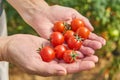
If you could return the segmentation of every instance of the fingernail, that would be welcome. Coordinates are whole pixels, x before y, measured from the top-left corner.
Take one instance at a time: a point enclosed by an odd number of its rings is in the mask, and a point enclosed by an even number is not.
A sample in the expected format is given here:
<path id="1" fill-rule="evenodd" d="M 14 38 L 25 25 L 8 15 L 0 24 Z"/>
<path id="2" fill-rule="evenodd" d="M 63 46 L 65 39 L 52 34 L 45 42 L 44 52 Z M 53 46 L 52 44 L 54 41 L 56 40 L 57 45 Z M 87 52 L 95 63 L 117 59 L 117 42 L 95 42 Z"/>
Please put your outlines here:
<path id="1" fill-rule="evenodd" d="M 106 45 L 106 40 L 104 38 L 103 42 L 103 46 Z"/>
<path id="2" fill-rule="evenodd" d="M 64 71 L 58 71 L 58 75 L 61 76 L 66 75 L 66 72 Z"/>
<path id="3" fill-rule="evenodd" d="M 94 28 L 92 26 L 92 31 L 94 31 Z"/>

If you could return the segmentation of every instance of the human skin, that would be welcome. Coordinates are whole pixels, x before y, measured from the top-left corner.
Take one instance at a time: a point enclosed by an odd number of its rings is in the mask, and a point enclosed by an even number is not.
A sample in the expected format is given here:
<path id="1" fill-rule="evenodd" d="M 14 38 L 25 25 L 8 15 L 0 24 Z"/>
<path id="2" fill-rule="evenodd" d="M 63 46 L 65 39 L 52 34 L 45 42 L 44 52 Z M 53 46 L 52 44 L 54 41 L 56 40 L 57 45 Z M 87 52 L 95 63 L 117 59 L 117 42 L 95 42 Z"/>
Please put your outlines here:
<path id="1" fill-rule="evenodd" d="M 88 19 L 83 16 L 75 10 L 71 8 L 59 6 L 57 5 L 53 6 L 49 6 L 44 0 L 7 0 L 17 11 L 19 13 L 26 23 L 28 23 L 32 28 L 36 30 L 36 31 L 42 38 L 30 35 L 22 35 L 24 34 L 10 36 L 8 37 L 1 37 L 0 40 L 0 60 L 3 61 L 7 61 L 12 63 L 16 65 L 24 71 L 31 74 L 34 74 L 42 76 L 62 75 L 67 75 L 65 74 L 73 73 L 85 70 L 92 69 L 94 66 L 95 68 L 95 62 L 99 61 L 98 60 L 98 57 L 94 55 L 93 55 L 96 49 L 100 49 L 104 44 L 105 46 L 105 40 L 102 38 L 98 36 L 93 33 L 91 33 L 88 39 L 83 42 L 83 46 L 82 47 L 78 52 L 82 57 L 75 63 L 71 64 L 67 64 L 62 61 L 59 62 L 55 60 L 49 63 L 43 62 L 39 54 L 36 53 L 36 49 L 37 49 L 43 44 L 41 43 L 48 44 L 50 43 L 45 39 L 48 39 L 51 33 L 52 33 L 52 29 L 54 22 L 59 21 L 65 21 L 69 23 L 73 18 L 78 18 L 82 20 L 85 24 L 87 28 L 91 31 L 93 31 L 93 28 Z M 84 56 L 85 54 L 85 58 Z M 49 70 L 48 68 L 49 66 Z"/>
<path id="2" fill-rule="evenodd" d="M 14 64 L 22 70 L 28 73 L 33 74 L 39 75 L 42 76 L 65 75 L 71 73 L 80 72 L 78 71 L 88 70 L 94 67 L 95 67 L 95 62 L 99 61 L 98 60 L 97 56 L 93 55 L 92 55 L 88 57 L 83 57 L 83 55 L 79 52 L 78 52 L 81 58 L 76 61 L 75 63 L 71 64 L 67 64 L 61 61 L 54 60 L 48 63 L 49 62 L 46 62 L 42 61 L 41 56 L 37 53 L 37 49 L 43 44 L 45 46 L 50 44 L 49 41 L 46 40 L 42 38 L 36 36 L 30 35 L 20 34 L 16 34 L 18 35 L 15 35 L 7 37 L 0 37 L 0 44 L 1 42 L 0 49 L 0 61 L 6 61 L 10 62 Z"/>
<path id="3" fill-rule="evenodd" d="M 28 73 L 36 75 L 45 76 L 49 76 L 64 75 L 72 73 L 74 73 L 82 71 L 91 69 L 95 67 L 95 63 L 98 61 L 98 57 L 94 55 L 86 56 L 85 56 L 79 51 L 77 51 L 79 55 L 79 58 L 75 63 L 69 64 L 66 63 L 62 60 L 59 61 L 55 59 L 50 62 L 44 62 L 41 58 L 41 56 L 37 53 L 37 49 L 43 44 L 44 46 L 49 45 L 50 45 L 49 41 L 46 40 L 46 39 L 31 35 L 20 34 L 16 34 L 8 37 L 0 37 L 0 61 L 7 61 L 14 64 L 22 70 Z M 91 44 L 86 45 L 89 46 L 91 46 Z M 92 45 L 95 46 L 97 46 L 97 44 Z"/>

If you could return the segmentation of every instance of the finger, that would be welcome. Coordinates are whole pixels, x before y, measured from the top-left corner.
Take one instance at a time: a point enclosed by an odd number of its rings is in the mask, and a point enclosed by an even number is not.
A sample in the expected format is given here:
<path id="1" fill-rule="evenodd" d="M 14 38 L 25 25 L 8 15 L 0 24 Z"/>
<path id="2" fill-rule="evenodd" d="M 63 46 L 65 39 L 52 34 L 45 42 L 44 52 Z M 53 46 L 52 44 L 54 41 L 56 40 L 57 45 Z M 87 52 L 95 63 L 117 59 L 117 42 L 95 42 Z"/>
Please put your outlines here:
<path id="1" fill-rule="evenodd" d="M 61 65 L 66 68 L 68 74 L 69 73 L 74 73 L 82 71 L 91 69 L 95 67 L 95 63 L 91 61 L 83 61 L 79 60 L 75 62 L 70 64 L 62 63 Z"/>
<path id="2" fill-rule="evenodd" d="M 103 46 L 102 45 L 100 42 L 96 41 L 88 40 L 88 39 L 83 42 L 83 46 L 89 47 L 95 50 L 98 49 L 99 49 Z"/>
<path id="3" fill-rule="evenodd" d="M 42 62 L 40 63 L 36 66 L 36 69 L 37 75 L 44 76 L 54 76 L 59 75 L 59 76 L 63 75 L 67 75 L 65 74 L 67 73 L 65 68 L 57 64 L 51 63 Z"/>
<path id="4" fill-rule="evenodd" d="M 106 44 L 106 40 L 105 39 L 101 37 L 96 35 L 97 34 L 91 33 L 90 34 L 89 39 L 99 41 L 101 43 L 103 44 L 101 45 L 105 45 Z"/>
<path id="5" fill-rule="evenodd" d="M 95 30 L 94 29 L 90 22 L 87 18 L 83 16 L 79 13 L 77 11 L 76 16 L 76 17 L 82 20 L 87 28 L 91 31 Z"/>
<path id="6" fill-rule="evenodd" d="M 81 60 L 86 61 L 92 61 L 96 63 L 97 61 L 98 63 L 98 57 L 94 55 L 90 55 L 92 56 L 88 56 Z"/>
<path id="7" fill-rule="evenodd" d="M 89 47 L 81 46 L 80 51 L 81 53 L 87 56 L 93 55 L 95 52 L 93 49 Z"/>
<path id="8" fill-rule="evenodd" d="M 80 51 L 76 51 L 78 55 L 79 60 L 80 59 L 84 58 L 84 56 Z"/>
<path id="9" fill-rule="evenodd" d="M 84 17 L 80 20 L 82 20 L 87 28 L 91 31 L 95 30 L 94 29 L 89 20 L 85 17 Z"/>

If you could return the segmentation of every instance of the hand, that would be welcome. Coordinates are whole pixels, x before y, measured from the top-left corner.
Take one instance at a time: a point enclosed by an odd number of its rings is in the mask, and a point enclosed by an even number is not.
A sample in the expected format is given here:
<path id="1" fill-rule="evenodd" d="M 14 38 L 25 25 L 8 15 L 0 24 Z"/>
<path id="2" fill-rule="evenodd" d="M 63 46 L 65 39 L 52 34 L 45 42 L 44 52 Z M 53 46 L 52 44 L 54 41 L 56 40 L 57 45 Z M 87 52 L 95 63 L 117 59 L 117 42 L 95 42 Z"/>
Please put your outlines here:
<path id="1" fill-rule="evenodd" d="M 10 36 L 5 40 L 7 41 L 5 46 L 3 47 L 4 49 L 3 53 L 5 53 L 1 56 L 3 56 L 3 60 L 8 61 L 16 65 L 21 69 L 26 72 L 32 74 L 34 74 L 42 76 L 46 76 L 61 75 L 65 75 L 71 73 L 73 73 L 81 71 L 90 69 L 94 67 L 95 67 L 95 62 L 99 61 L 97 57 L 93 55 L 88 57 L 84 57 L 84 55 L 83 55 L 79 52 L 78 51 L 79 55 L 79 57 L 82 59 L 78 59 L 77 62 L 71 64 L 67 64 L 62 61 L 58 62 L 57 60 L 54 60 L 48 63 L 43 61 L 42 60 L 40 56 L 37 52 L 36 50 L 40 47 L 41 47 L 42 44 L 47 45 L 49 45 L 49 41 L 46 40 L 42 38 L 35 36 L 29 35 L 20 34 L 16 35 Z"/>
<path id="2" fill-rule="evenodd" d="M 48 7 L 46 11 L 46 9 L 42 11 L 38 9 L 34 10 L 35 11 L 34 14 L 25 16 L 23 16 L 24 14 L 25 13 L 21 14 L 20 14 L 27 23 L 33 27 L 31 28 L 34 28 L 40 36 L 44 38 L 49 39 L 49 37 L 52 31 L 52 28 L 55 22 L 58 21 L 65 21 L 69 23 L 71 21 L 72 21 L 73 18 L 79 18 L 84 22 L 86 27 L 90 30 L 93 31 L 93 28 L 88 19 L 83 16 L 75 10 L 71 8 L 59 6 L 57 5 L 53 6 L 49 6 L 49 9 Z M 28 13 L 26 10 L 26 14 Z"/>
<path id="3" fill-rule="evenodd" d="M 75 18 L 79 18 L 80 19 L 84 22 L 86 27 L 91 31 L 95 30 L 94 29 L 87 18 L 83 16 L 78 12 L 74 9 L 73 8 L 65 7 L 57 5 L 53 6 L 51 6 L 49 12 L 48 11 L 49 15 L 48 13 L 48 18 L 50 22 L 47 23 L 51 24 L 51 28 L 48 27 L 48 25 L 45 26 L 49 28 L 47 29 L 51 29 L 52 31 L 52 28 L 55 22 L 58 21 L 64 21 L 68 23 L 69 23 Z M 46 36 L 45 34 L 44 34 L 46 38 L 47 36 L 48 35 L 49 38 L 49 36 L 47 33 Z M 44 21 L 43 24 L 45 24 Z M 46 32 L 42 32 L 44 33 Z"/>

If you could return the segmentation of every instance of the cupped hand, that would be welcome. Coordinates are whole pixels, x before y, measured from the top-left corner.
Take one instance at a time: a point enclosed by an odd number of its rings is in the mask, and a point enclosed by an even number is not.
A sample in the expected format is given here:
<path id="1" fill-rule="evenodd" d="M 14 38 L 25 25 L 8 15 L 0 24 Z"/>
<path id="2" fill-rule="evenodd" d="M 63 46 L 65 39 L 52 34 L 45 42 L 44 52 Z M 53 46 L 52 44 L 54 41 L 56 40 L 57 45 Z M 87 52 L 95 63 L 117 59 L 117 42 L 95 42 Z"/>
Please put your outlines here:
<path id="1" fill-rule="evenodd" d="M 36 36 L 30 35 L 21 34 L 17 34 L 17 35 L 10 36 L 6 39 L 9 39 L 5 46 L 5 50 L 6 50 L 3 55 L 3 59 L 10 62 L 14 64 L 24 71 L 28 73 L 42 76 L 50 76 L 61 75 L 65 75 L 71 73 L 73 73 L 81 71 L 90 69 L 94 67 L 95 67 L 95 62 L 99 61 L 98 60 L 97 56 L 91 55 L 93 56 L 88 56 L 88 57 L 83 55 L 81 52 L 77 52 L 79 53 L 79 58 L 81 59 L 79 59 L 75 62 L 71 64 L 64 63 L 63 61 L 54 60 L 50 62 L 44 62 L 41 58 L 41 56 L 37 53 L 37 49 L 43 44 L 44 45 L 48 45 L 50 44 L 49 41 L 46 40 L 42 38 Z"/>
<path id="2" fill-rule="evenodd" d="M 53 32 L 52 29 L 55 22 L 60 21 L 64 21 L 70 23 L 74 18 L 78 18 L 82 20 L 85 24 L 86 27 L 91 31 L 95 30 L 94 29 L 87 18 L 83 16 L 78 12 L 74 9 L 73 8 L 65 7 L 57 5 L 52 6 L 46 7 L 48 8 L 42 11 L 41 10 L 36 8 L 37 9 L 33 11 L 35 11 L 34 14 L 25 16 L 23 16 L 23 19 L 30 25 L 35 29 L 40 36 L 46 39 L 49 39 L 50 38 L 50 34 Z M 91 32 L 90 37 L 90 38 L 85 41 L 84 40 L 84 44 L 80 50 L 83 53 L 89 55 L 94 53 L 96 49 L 100 49 L 105 43 L 105 40 L 102 38 L 94 34 L 93 36 Z M 95 39 L 91 39 L 91 35 L 92 36 Z M 21 16 L 23 15 L 25 14 L 21 14 Z M 27 15 L 27 10 L 26 13 Z M 91 42 L 93 43 L 88 43 Z M 96 45 L 98 46 L 93 46 Z"/>
<path id="3" fill-rule="evenodd" d="M 68 22 L 68 23 L 72 21 L 72 19 L 77 18 L 81 19 L 85 24 L 86 27 L 91 31 L 93 31 L 93 27 L 92 26 L 87 18 L 83 16 L 78 12 L 74 9 L 72 8 L 66 7 L 55 5 L 53 6 L 49 6 L 49 9 L 48 7 L 46 11 L 46 9 L 42 11 L 41 11 L 38 9 L 35 10 L 34 14 L 30 15 L 27 15 L 30 17 L 24 16 L 23 18 L 28 24 L 32 26 L 32 28 L 34 28 L 40 36 L 44 38 L 49 39 L 50 34 L 52 33 L 52 29 L 55 22 L 59 21 L 63 21 Z M 21 16 L 23 15 L 22 13 Z"/>

